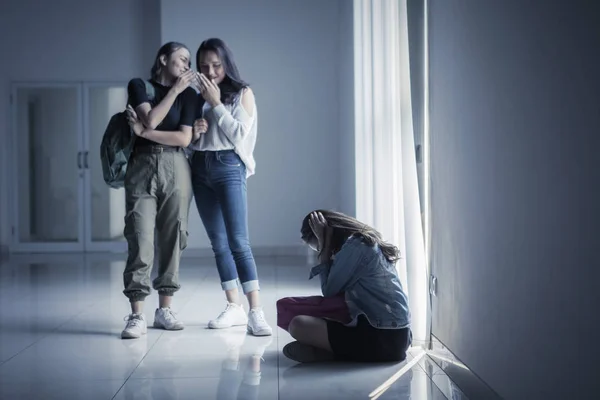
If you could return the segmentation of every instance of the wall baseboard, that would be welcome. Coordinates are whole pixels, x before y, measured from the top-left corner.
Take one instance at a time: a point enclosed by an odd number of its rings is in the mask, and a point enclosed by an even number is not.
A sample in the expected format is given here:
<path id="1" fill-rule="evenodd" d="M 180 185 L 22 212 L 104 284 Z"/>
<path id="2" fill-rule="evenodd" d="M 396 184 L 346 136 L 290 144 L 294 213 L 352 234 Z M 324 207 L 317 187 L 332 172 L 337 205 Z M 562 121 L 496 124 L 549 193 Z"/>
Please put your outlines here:
<path id="1" fill-rule="evenodd" d="M 116 261 L 125 260 L 127 252 L 119 253 L 104 252 L 84 253 L 80 252 L 64 253 L 9 253 L 9 247 L 2 245 L 0 248 L 0 254 L 4 258 L 8 258 L 25 262 L 29 261 L 42 262 L 49 259 L 55 261 L 61 259 L 77 262 L 80 258 L 84 256 L 89 260 L 104 260 Z M 253 255 L 258 258 L 291 258 L 301 260 L 308 260 L 312 261 L 316 255 L 305 246 L 300 245 L 298 246 L 258 246 L 252 247 Z M 182 258 L 206 258 L 213 259 L 214 255 L 211 248 L 188 248 L 182 253 Z"/>
<path id="2" fill-rule="evenodd" d="M 299 245 L 297 246 L 252 246 L 252 252 L 255 257 L 309 257 L 309 249 L 305 246 Z M 191 258 L 210 258 L 214 257 L 213 252 L 211 248 L 188 248 L 183 253 L 182 257 Z"/>
<path id="3" fill-rule="evenodd" d="M 429 344 L 428 355 L 431 362 L 435 364 L 435 369 L 441 371 L 446 374 L 456 387 L 458 387 L 467 398 L 473 399 L 502 400 L 502 398 L 484 381 L 466 365 L 460 361 L 453 351 L 448 348 L 433 333 L 431 336 L 432 340 Z M 443 393 L 449 398 L 453 398 L 452 393 Z M 437 387 L 443 391 L 444 387 Z"/>

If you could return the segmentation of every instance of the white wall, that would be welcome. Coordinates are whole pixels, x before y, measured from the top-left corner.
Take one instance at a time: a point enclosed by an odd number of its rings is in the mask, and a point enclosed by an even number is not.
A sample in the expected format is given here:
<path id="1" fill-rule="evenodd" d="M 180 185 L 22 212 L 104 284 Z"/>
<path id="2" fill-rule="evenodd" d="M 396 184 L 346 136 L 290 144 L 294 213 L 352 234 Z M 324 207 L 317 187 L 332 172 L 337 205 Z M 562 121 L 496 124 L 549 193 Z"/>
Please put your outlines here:
<path id="1" fill-rule="evenodd" d="M 256 94 L 259 114 L 259 137 L 256 150 L 257 172 L 248 182 L 249 222 L 253 246 L 296 248 L 299 244 L 299 224 L 306 212 L 318 207 L 335 208 L 354 213 L 354 159 L 345 152 L 353 147 L 352 54 L 352 4 L 347 1 L 291 1 L 263 0 L 251 2 L 229 0 L 219 2 L 197 1 L 94 1 L 58 0 L 51 2 L 9 0 L 2 2 L 0 16 L 0 37 L 16 39 L 4 45 L 5 54 L 11 54 L 11 62 L 0 64 L 0 111 L 0 139 L 5 144 L 10 136 L 10 81 L 88 81 L 125 82 L 135 76 L 147 76 L 155 54 L 160 44 L 173 39 L 187 43 L 194 54 L 201 40 L 215 35 L 224 39 L 231 45 L 244 79 L 250 82 Z M 9 244 L 11 222 L 9 204 L 7 146 L 0 149 L 2 172 L 0 178 L 0 244 Z M 190 249 L 210 247 L 194 205 L 190 220 Z M 36 29 L 23 30 L 26 25 Z"/>
<path id="2" fill-rule="evenodd" d="M 600 267 L 598 229 L 600 221 L 600 169 L 598 163 L 600 120 L 599 104 L 600 38 L 598 27 L 599 3 L 588 1 L 560 1 L 478 0 L 464 1 L 430 0 L 430 61 L 432 172 L 433 273 L 438 276 L 438 293 L 433 306 L 433 333 L 505 399 L 590 399 L 600 390 L 597 362 L 600 355 L 595 340 L 599 330 L 598 287 Z"/>
<path id="3" fill-rule="evenodd" d="M 330 1 L 314 0 L 298 1 L 256 0 L 251 2 L 242 0 L 223 0 L 216 2 L 189 0 L 161 1 L 161 19 L 162 41 L 178 40 L 190 46 L 193 56 L 202 40 L 212 37 L 219 37 L 225 40 L 232 49 L 243 79 L 250 83 L 256 95 L 259 118 L 259 130 L 256 150 L 257 172 L 248 182 L 249 224 L 251 241 L 254 246 L 295 246 L 300 244 L 299 223 L 306 213 L 318 207 L 340 208 L 340 124 L 339 109 L 341 90 L 340 71 L 348 67 L 340 58 L 340 47 L 352 41 L 352 34 L 340 38 L 340 5 L 343 0 Z M 190 248 L 210 246 L 194 206 L 190 218 Z M 344 72 L 342 76 L 351 76 Z"/>
<path id="4" fill-rule="evenodd" d="M 354 20 L 353 0 L 341 0 L 339 4 L 339 41 L 339 60 L 340 64 L 338 76 L 339 86 L 339 123 L 340 133 L 339 146 L 340 168 L 340 196 L 339 211 L 356 216 L 356 180 L 355 165 L 354 96 Z"/>
<path id="5" fill-rule="evenodd" d="M 31 0 L 3 0 L 0 7 L 0 35 L 3 39 L 3 54 L 10 55 L 10 62 L 2 62 L 0 74 L 0 141 L 5 144 L 10 143 L 10 107 L 9 97 L 11 81 L 101 81 L 126 82 L 133 76 L 147 75 L 156 51 L 160 44 L 160 12 L 158 0 L 137 0 L 127 1 L 109 0 L 100 2 L 69 0 L 57 0 L 50 2 Z M 8 145 L 0 147 L 0 181 L 0 244 L 7 245 L 10 241 L 11 221 L 9 208 L 8 165 Z M 74 154 L 64 156 L 71 162 L 76 159 Z"/>
<path id="6" fill-rule="evenodd" d="M 407 12 L 409 47 L 409 57 L 410 69 L 411 101 L 415 147 L 421 146 L 420 159 L 417 160 L 417 169 L 419 193 L 419 199 L 421 208 L 423 223 L 425 223 L 424 218 L 425 197 L 424 196 L 424 162 L 423 164 L 424 151 L 423 147 L 424 143 L 424 73 L 425 75 L 424 64 L 425 38 L 424 33 L 425 26 L 424 15 L 424 4 L 426 0 L 407 0 Z"/>

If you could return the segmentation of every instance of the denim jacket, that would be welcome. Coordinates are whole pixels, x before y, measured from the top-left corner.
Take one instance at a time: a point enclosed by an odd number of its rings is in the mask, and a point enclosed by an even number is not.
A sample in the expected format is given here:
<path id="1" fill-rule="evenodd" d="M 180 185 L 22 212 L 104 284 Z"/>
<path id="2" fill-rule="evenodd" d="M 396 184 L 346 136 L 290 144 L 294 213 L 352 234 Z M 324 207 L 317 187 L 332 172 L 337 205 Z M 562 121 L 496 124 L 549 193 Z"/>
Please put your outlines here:
<path id="1" fill-rule="evenodd" d="M 359 315 L 365 315 L 373 327 L 384 329 L 398 329 L 410 326 L 410 314 L 407 297 L 402 288 L 394 263 L 388 261 L 383 254 L 378 245 L 370 246 L 362 241 L 359 236 L 351 236 L 343 245 L 332 262 L 320 264 L 311 269 L 310 280 L 316 275 L 320 275 L 323 296 L 328 297 L 344 292 L 352 320 L 349 325 L 354 325 Z"/>

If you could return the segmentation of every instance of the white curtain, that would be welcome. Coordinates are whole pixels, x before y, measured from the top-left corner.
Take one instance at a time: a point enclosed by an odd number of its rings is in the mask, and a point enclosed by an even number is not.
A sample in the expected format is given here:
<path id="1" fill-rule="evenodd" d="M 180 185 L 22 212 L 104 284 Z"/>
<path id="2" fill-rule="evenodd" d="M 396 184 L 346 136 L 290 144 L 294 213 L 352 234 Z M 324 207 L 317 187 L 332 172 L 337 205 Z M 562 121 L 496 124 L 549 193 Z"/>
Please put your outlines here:
<path id="1" fill-rule="evenodd" d="M 427 340 L 427 322 L 429 317 L 425 249 L 418 190 L 417 169 L 412 117 L 406 0 L 354 0 L 355 135 L 356 185 L 356 211 L 358 219 L 373 226 L 381 232 L 387 240 L 397 245 L 401 251 L 402 258 L 398 263 L 398 270 L 403 286 L 408 293 L 412 315 L 412 327 L 414 340 Z"/>

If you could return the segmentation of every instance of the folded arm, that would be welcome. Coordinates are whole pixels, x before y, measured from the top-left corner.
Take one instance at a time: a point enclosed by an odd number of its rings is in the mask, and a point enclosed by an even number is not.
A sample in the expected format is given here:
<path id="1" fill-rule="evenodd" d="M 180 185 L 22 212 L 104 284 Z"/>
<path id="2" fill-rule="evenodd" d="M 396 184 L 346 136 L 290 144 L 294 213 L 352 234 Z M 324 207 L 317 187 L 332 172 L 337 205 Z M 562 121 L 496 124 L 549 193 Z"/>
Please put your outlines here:
<path id="1" fill-rule="evenodd" d="M 172 146 L 187 147 L 190 143 L 192 139 L 192 127 L 182 125 L 179 130 L 175 131 L 161 131 L 150 129 L 146 129 L 142 132 L 140 136 L 155 142 L 163 145 Z"/>
<path id="2" fill-rule="evenodd" d="M 144 126 L 151 130 L 156 129 L 164 119 L 173 105 L 178 94 L 172 89 L 170 89 L 166 96 L 153 108 L 151 106 L 149 102 L 145 102 L 136 107 L 135 110 Z"/>
<path id="3" fill-rule="evenodd" d="M 153 130 L 157 128 L 162 122 L 175 102 L 176 99 L 179 94 L 174 86 L 169 90 L 167 94 L 155 107 L 151 107 L 151 101 L 148 97 L 144 80 L 137 78 L 130 81 L 128 85 L 128 91 L 129 101 L 136 113 L 139 119 L 146 128 Z"/>

